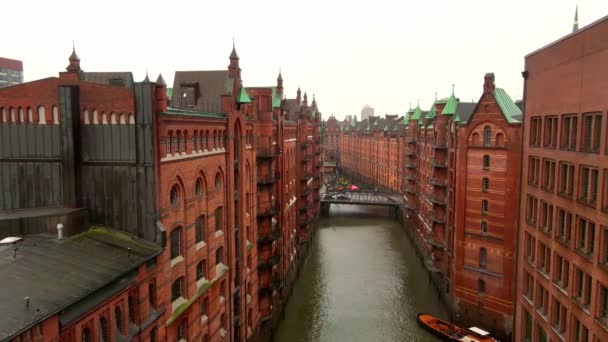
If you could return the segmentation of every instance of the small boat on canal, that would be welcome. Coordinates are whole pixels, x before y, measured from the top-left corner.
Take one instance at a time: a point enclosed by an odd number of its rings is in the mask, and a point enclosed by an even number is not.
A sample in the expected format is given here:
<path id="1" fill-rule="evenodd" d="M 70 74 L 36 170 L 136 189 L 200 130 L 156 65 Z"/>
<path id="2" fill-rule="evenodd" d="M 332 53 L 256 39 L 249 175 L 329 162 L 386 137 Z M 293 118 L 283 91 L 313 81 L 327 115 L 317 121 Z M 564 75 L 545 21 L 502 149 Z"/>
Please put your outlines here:
<path id="1" fill-rule="evenodd" d="M 490 333 L 476 327 L 466 328 L 461 327 L 442 320 L 429 314 L 419 313 L 417 319 L 420 325 L 446 341 L 480 342 L 497 342 L 499 341 L 490 336 Z"/>

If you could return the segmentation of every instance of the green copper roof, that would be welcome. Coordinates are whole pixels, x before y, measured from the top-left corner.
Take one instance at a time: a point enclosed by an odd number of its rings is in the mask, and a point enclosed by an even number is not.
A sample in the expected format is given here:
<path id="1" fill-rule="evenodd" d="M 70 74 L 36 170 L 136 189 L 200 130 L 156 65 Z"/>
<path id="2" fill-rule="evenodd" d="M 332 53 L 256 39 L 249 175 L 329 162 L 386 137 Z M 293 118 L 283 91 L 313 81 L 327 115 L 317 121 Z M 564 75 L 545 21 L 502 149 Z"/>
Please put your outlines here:
<path id="1" fill-rule="evenodd" d="M 404 125 L 408 125 L 410 120 L 409 112 L 410 114 L 409 110 L 408 113 L 407 111 L 402 122 Z"/>
<path id="2" fill-rule="evenodd" d="M 281 107 L 281 96 L 278 94 L 277 89 L 278 88 L 274 87 L 272 89 L 272 106 L 273 108 L 277 108 Z"/>
<path id="3" fill-rule="evenodd" d="M 457 123 L 461 122 L 462 121 L 458 113 L 457 112 L 454 118 L 454 122 Z"/>
<path id="4" fill-rule="evenodd" d="M 494 92 L 494 96 L 499 105 L 500 108 L 507 122 L 512 123 L 518 123 L 522 121 L 515 116 L 521 117 L 522 113 L 518 106 L 517 106 L 503 88 L 495 88 Z"/>
<path id="5" fill-rule="evenodd" d="M 428 119 L 434 119 L 436 116 L 436 106 L 434 102 L 431 108 L 425 118 Z"/>
<path id="6" fill-rule="evenodd" d="M 411 118 L 411 120 L 415 120 L 415 121 L 423 119 L 422 118 L 422 111 L 419 105 L 415 108 L 415 109 L 413 114 Z"/>
<path id="7" fill-rule="evenodd" d="M 162 113 L 162 114 L 167 115 L 171 115 L 194 116 L 199 117 L 216 118 L 223 119 L 227 118 L 226 113 L 224 113 L 202 112 L 182 109 L 173 108 L 169 108 L 168 110 Z"/>
<path id="8" fill-rule="evenodd" d="M 251 100 L 246 91 L 244 87 L 241 87 L 239 95 L 237 101 L 237 103 L 251 103 Z"/>
<path id="9" fill-rule="evenodd" d="M 456 114 L 458 102 L 454 94 L 454 89 L 452 89 L 452 93 L 447 102 L 441 114 L 444 115 L 451 115 Z"/>
<path id="10" fill-rule="evenodd" d="M 166 90 L 166 94 L 169 99 L 172 97 L 172 90 L 174 89 L 170 88 L 167 88 Z"/>

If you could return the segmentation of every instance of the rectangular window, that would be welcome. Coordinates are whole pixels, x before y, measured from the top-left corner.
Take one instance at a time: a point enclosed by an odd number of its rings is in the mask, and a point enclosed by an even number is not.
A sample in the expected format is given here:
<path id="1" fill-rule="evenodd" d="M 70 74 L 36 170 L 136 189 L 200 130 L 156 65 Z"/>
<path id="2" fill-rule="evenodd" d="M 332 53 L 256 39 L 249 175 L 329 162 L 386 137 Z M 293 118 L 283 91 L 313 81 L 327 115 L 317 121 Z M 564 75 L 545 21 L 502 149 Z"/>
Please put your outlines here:
<path id="1" fill-rule="evenodd" d="M 541 188 L 547 191 L 553 192 L 554 188 L 555 180 L 555 160 L 545 159 L 543 161 L 542 183 Z"/>
<path id="2" fill-rule="evenodd" d="M 598 282 L 599 294 L 597 309 L 597 317 L 602 320 L 604 324 L 608 323 L 608 287 Z"/>
<path id="3" fill-rule="evenodd" d="M 536 304 L 536 308 L 539 313 L 546 318 L 547 318 L 548 310 L 548 291 L 543 287 L 541 283 L 537 282 L 536 287 L 537 287 Z"/>
<path id="4" fill-rule="evenodd" d="M 548 234 L 551 234 L 553 225 L 553 205 L 543 201 L 541 201 L 541 205 L 540 222 L 539 228 L 544 232 Z"/>
<path id="5" fill-rule="evenodd" d="M 560 165 L 560 175 L 559 194 L 566 197 L 573 198 L 574 186 L 574 165 L 569 163 L 561 162 Z"/>
<path id="6" fill-rule="evenodd" d="M 604 211 L 608 212 L 608 169 L 604 169 L 603 172 L 603 179 L 602 204 L 602 208 Z"/>
<path id="7" fill-rule="evenodd" d="M 214 213 L 215 225 L 215 230 L 216 232 L 222 230 L 222 212 L 221 207 L 217 207 L 219 208 L 216 208 Z"/>
<path id="8" fill-rule="evenodd" d="M 574 327 L 573 336 L 573 340 L 577 342 L 588 342 L 589 334 L 589 332 L 587 328 L 578 320 L 576 316 L 573 315 L 573 323 Z"/>
<path id="9" fill-rule="evenodd" d="M 573 218 L 572 213 L 564 210 L 565 209 L 558 208 L 557 213 L 557 225 L 556 238 L 560 241 L 565 243 L 569 243 L 571 239 L 572 226 L 573 222 Z"/>
<path id="10" fill-rule="evenodd" d="M 579 166 L 579 179 L 578 200 L 584 203 L 595 206 L 597 199 L 597 193 L 598 181 L 599 173 L 597 169 L 586 166 Z"/>
<path id="11" fill-rule="evenodd" d="M 553 277 L 553 282 L 558 286 L 563 289 L 567 289 L 569 280 L 569 270 L 570 266 L 568 260 L 555 252 L 555 258 Z"/>
<path id="12" fill-rule="evenodd" d="M 540 175 L 540 159 L 536 157 L 532 156 L 529 157 L 528 176 L 528 182 L 529 184 L 537 187 L 539 185 Z"/>
<path id="13" fill-rule="evenodd" d="M 487 215 L 489 207 L 488 202 L 488 200 L 483 199 L 481 205 L 481 215 Z"/>
<path id="14" fill-rule="evenodd" d="M 585 255 L 590 259 L 593 257 L 595 240 L 595 223 L 582 217 L 578 217 L 577 227 L 576 244 L 578 251 Z"/>
<path id="15" fill-rule="evenodd" d="M 525 256 L 528 261 L 530 264 L 534 264 L 535 260 L 535 247 L 536 241 L 534 237 L 528 233 L 526 231 L 525 240 L 525 244 L 526 242 L 525 249 Z"/>
<path id="16" fill-rule="evenodd" d="M 600 233 L 600 240 L 601 238 L 599 253 L 600 253 L 599 260 L 600 263 L 603 264 L 608 267 L 608 227 L 604 226 L 601 226 Z"/>
<path id="17" fill-rule="evenodd" d="M 564 333 L 566 328 L 566 323 L 565 325 L 567 314 L 567 310 L 565 306 L 561 304 L 561 302 L 554 297 L 552 305 L 553 309 L 551 320 L 552 325 L 556 331 L 562 334 Z"/>
<path id="18" fill-rule="evenodd" d="M 181 255 L 181 228 L 176 228 L 171 231 L 170 238 L 170 244 L 171 248 L 170 253 L 171 259 L 175 258 L 180 255 Z"/>
<path id="19" fill-rule="evenodd" d="M 539 271 L 540 271 L 545 274 L 548 275 L 550 271 L 551 257 L 551 250 L 544 243 L 540 242 L 539 243 L 539 251 L 538 266 L 537 264 Z"/>
<path id="20" fill-rule="evenodd" d="M 195 223 L 195 238 L 197 243 L 200 242 L 205 241 L 206 237 L 205 216 L 201 215 L 196 218 Z"/>
<path id="21" fill-rule="evenodd" d="M 541 142 L 542 119 L 540 116 L 535 116 L 537 117 L 531 117 L 530 132 L 530 146 L 532 146 L 539 147 Z"/>
<path id="22" fill-rule="evenodd" d="M 535 225 L 536 223 L 537 215 L 537 211 L 538 201 L 534 196 L 528 195 L 527 201 L 526 218 L 528 224 L 531 225 Z"/>
<path id="23" fill-rule="evenodd" d="M 598 153 L 600 148 L 602 124 L 602 113 L 587 113 L 583 115 L 583 127 L 581 149 L 584 152 Z"/>
<path id="24" fill-rule="evenodd" d="M 568 150 L 576 150 L 577 132 L 577 115 L 564 115 L 562 118 L 562 123 L 561 149 Z"/>
<path id="25" fill-rule="evenodd" d="M 534 280 L 532 276 L 525 270 L 524 271 L 523 296 L 532 302 L 533 298 L 533 288 Z"/>
<path id="26" fill-rule="evenodd" d="M 524 312 L 524 321 L 525 319 L 524 331 L 523 336 L 524 334 L 524 342 L 531 342 L 532 340 L 532 318 L 530 314 L 524 309 L 522 309 Z"/>
<path id="27" fill-rule="evenodd" d="M 574 276 L 574 283 L 573 296 L 577 303 L 581 305 L 585 309 L 589 307 L 591 295 L 592 280 L 591 277 L 579 268 L 575 267 Z"/>
<path id="28" fill-rule="evenodd" d="M 554 148 L 557 146 L 558 118 L 557 116 L 545 116 L 545 122 L 544 147 L 550 148 Z"/>

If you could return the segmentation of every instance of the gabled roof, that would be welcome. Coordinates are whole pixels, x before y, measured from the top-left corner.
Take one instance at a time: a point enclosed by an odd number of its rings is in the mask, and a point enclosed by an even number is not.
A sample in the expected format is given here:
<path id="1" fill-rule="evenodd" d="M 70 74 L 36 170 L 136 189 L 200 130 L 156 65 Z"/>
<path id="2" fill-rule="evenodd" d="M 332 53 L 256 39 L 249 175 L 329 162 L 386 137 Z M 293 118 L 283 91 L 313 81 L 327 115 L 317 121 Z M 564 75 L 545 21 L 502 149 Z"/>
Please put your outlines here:
<path id="1" fill-rule="evenodd" d="M 522 116 L 522 111 L 509 96 L 504 89 L 500 88 L 495 88 L 493 93 L 496 100 L 504 116 L 508 123 L 517 123 L 521 122 Z"/>

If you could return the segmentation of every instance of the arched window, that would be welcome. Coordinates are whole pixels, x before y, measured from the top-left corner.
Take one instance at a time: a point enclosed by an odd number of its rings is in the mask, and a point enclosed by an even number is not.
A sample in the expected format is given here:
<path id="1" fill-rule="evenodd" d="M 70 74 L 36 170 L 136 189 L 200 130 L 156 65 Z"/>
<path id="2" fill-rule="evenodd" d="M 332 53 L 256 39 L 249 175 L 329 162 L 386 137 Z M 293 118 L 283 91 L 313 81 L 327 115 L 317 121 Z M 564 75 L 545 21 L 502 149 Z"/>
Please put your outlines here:
<path id="1" fill-rule="evenodd" d="M 173 259 L 181 255 L 182 249 L 181 243 L 182 241 L 182 231 L 181 227 L 177 227 L 172 230 L 170 234 L 170 253 L 171 259 Z"/>
<path id="2" fill-rule="evenodd" d="M 172 302 L 176 300 L 181 297 L 182 297 L 183 285 L 183 277 L 179 278 L 173 282 L 172 286 L 171 299 Z"/>
<path id="3" fill-rule="evenodd" d="M 173 137 L 172 145 L 173 151 L 174 156 L 177 156 L 179 152 L 179 137 L 181 133 L 180 131 L 177 131 Z"/>
<path id="4" fill-rule="evenodd" d="M 157 342 L 158 331 L 157 327 L 155 327 L 151 329 L 150 334 L 150 342 Z"/>
<path id="5" fill-rule="evenodd" d="M 177 185 L 175 185 L 171 188 L 170 195 L 170 202 L 172 207 L 175 208 L 179 205 L 180 197 L 180 192 Z"/>
<path id="6" fill-rule="evenodd" d="M 223 247 L 221 246 L 216 249 L 216 265 L 223 263 Z"/>
<path id="7" fill-rule="evenodd" d="M 129 322 L 135 324 L 136 320 L 136 306 L 134 298 L 132 296 L 128 296 L 128 318 Z"/>
<path id="8" fill-rule="evenodd" d="M 481 294 L 485 294 L 485 281 L 483 279 L 479 279 L 478 282 L 478 293 Z"/>
<path id="9" fill-rule="evenodd" d="M 180 152 L 183 154 L 185 154 L 187 150 L 186 143 L 187 145 L 187 131 L 184 131 L 182 137 L 181 141 Z"/>
<path id="10" fill-rule="evenodd" d="M 206 130 L 205 133 L 205 142 L 204 149 L 206 150 L 210 150 L 211 148 L 210 146 L 211 142 L 210 138 L 210 134 L 209 130 Z"/>
<path id="11" fill-rule="evenodd" d="M 97 110 L 94 110 L 93 113 L 93 122 L 91 123 L 95 124 L 99 124 L 99 118 Z"/>
<path id="12" fill-rule="evenodd" d="M 481 231 L 482 233 L 486 233 L 487 231 L 487 223 L 486 221 L 482 221 L 481 224 Z"/>
<path id="13" fill-rule="evenodd" d="M 118 332 L 118 333 L 122 334 L 124 333 L 123 328 L 122 312 L 120 307 L 118 306 L 116 306 L 114 312 L 115 310 L 115 323 L 116 329 Z"/>
<path id="14" fill-rule="evenodd" d="M 11 107 L 10 109 L 9 107 L 10 117 L 10 122 L 12 123 L 16 123 L 16 116 L 15 109 Z"/>
<path id="15" fill-rule="evenodd" d="M 130 113 L 129 115 L 128 113 L 128 123 L 131 124 L 135 124 L 135 118 L 134 114 Z"/>
<path id="16" fill-rule="evenodd" d="M 196 277 L 197 281 L 202 279 L 205 278 L 206 274 L 206 262 L 207 261 L 203 260 L 199 262 L 196 267 Z"/>
<path id="17" fill-rule="evenodd" d="M 479 267 L 485 269 L 487 266 L 487 250 L 485 247 L 481 247 L 479 253 Z"/>
<path id="18" fill-rule="evenodd" d="M 472 144 L 475 145 L 479 145 L 479 140 L 480 138 L 478 133 L 476 132 L 475 131 L 472 135 Z"/>
<path id="19" fill-rule="evenodd" d="M 483 168 L 485 169 L 489 169 L 490 165 L 490 156 L 488 155 L 484 155 L 483 158 Z"/>
<path id="20" fill-rule="evenodd" d="M 82 342 L 91 342 L 91 336 L 89 328 L 84 327 L 82 331 L 82 339 L 81 337 Z"/>
<path id="21" fill-rule="evenodd" d="M 104 342 L 108 341 L 108 325 L 107 320 L 105 317 L 101 317 L 99 321 L 99 334 L 100 342 Z"/>
<path id="22" fill-rule="evenodd" d="M 216 192 L 219 192 L 221 188 L 221 174 L 219 172 L 216 174 L 215 181 L 215 188 Z"/>
<path id="23" fill-rule="evenodd" d="M 223 208 L 219 207 L 217 208 L 216 208 L 214 213 L 215 227 L 215 231 L 217 232 L 222 230 L 222 209 Z"/>
<path id="24" fill-rule="evenodd" d="M 485 216 L 488 212 L 488 200 L 484 199 L 482 200 L 481 209 L 481 214 Z"/>
<path id="25" fill-rule="evenodd" d="M 149 282 L 148 287 L 148 299 L 149 303 L 152 308 L 156 308 L 156 291 L 155 280 L 153 279 Z"/>
<path id="26" fill-rule="evenodd" d="M 110 115 L 110 124 L 114 125 L 117 124 L 117 118 L 115 113 L 113 112 L 111 112 Z"/>
<path id="27" fill-rule="evenodd" d="M 43 106 L 39 106 L 38 109 L 38 114 L 39 124 L 44 125 L 46 124 L 46 120 L 45 107 Z"/>
<path id="28" fill-rule="evenodd" d="M 213 132 L 213 149 L 216 149 L 217 147 L 217 132 L 215 129 Z"/>
<path id="29" fill-rule="evenodd" d="M 484 129 L 484 146 L 490 146 L 491 144 L 491 130 L 490 126 L 486 126 Z"/>
<path id="30" fill-rule="evenodd" d="M 172 136 L 172 132 L 169 132 L 165 140 L 166 148 L 166 155 L 169 156 L 170 156 L 172 151 L 171 146 Z"/>
<path id="31" fill-rule="evenodd" d="M 504 146 L 504 134 L 500 133 L 499 132 L 496 136 L 496 145 L 500 146 Z"/>
<path id="32" fill-rule="evenodd" d="M 201 302 L 201 316 L 206 316 L 208 312 L 208 297 L 205 297 Z"/>
<path id="33" fill-rule="evenodd" d="M 31 107 L 27 107 L 27 112 L 28 122 L 30 123 L 34 123 L 34 119 L 33 112 Z"/>
<path id="34" fill-rule="evenodd" d="M 119 117 L 119 123 L 122 124 L 126 124 L 127 122 L 126 120 L 125 113 L 121 113 Z"/>
<path id="35" fill-rule="evenodd" d="M 25 117 L 24 113 L 23 108 L 19 107 L 18 110 L 19 118 L 19 122 L 21 123 L 25 123 Z"/>
<path id="36" fill-rule="evenodd" d="M 53 106 L 52 108 L 53 120 L 53 124 L 58 125 L 59 123 L 59 112 L 57 106 Z"/>
<path id="37" fill-rule="evenodd" d="M 196 218 L 195 223 L 195 233 L 196 243 L 201 242 L 206 240 L 206 220 L 204 215 L 201 215 Z"/>
<path id="38" fill-rule="evenodd" d="M 6 123 L 7 121 L 7 116 L 6 111 L 4 107 L 2 107 L 1 109 L 0 107 L 0 111 L 2 118 L 1 116 L 2 123 Z"/>
<path id="39" fill-rule="evenodd" d="M 485 177 L 482 180 L 482 191 L 484 192 L 488 192 L 489 190 L 489 178 Z"/>
<path id="40" fill-rule="evenodd" d="M 187 340 L 187 319 L 183 319 L 179 324 L 178 327 L 177 336 L 178 340 Z"/>
<path id="41" fill-rule="evenodd" d="M 84 110 L 83 113 L 83 120 L 85 125 L 89 125 L 90 123 L 89 112 L 88 110 Z"/>
<path id="42" fill-rule="evenodd" d="M 203 194 L 203 182 L 202 178 L 198 178 L 195 183 L 195 193 L 196 197 L 201 198 Z"/>
<path id="43" fill-rule="evenodd" d="M 106 125 L 108 124 L 108 120 L 107 115 L 105 112 L 102 112 L 101 117 L 101 124 Z"/>

